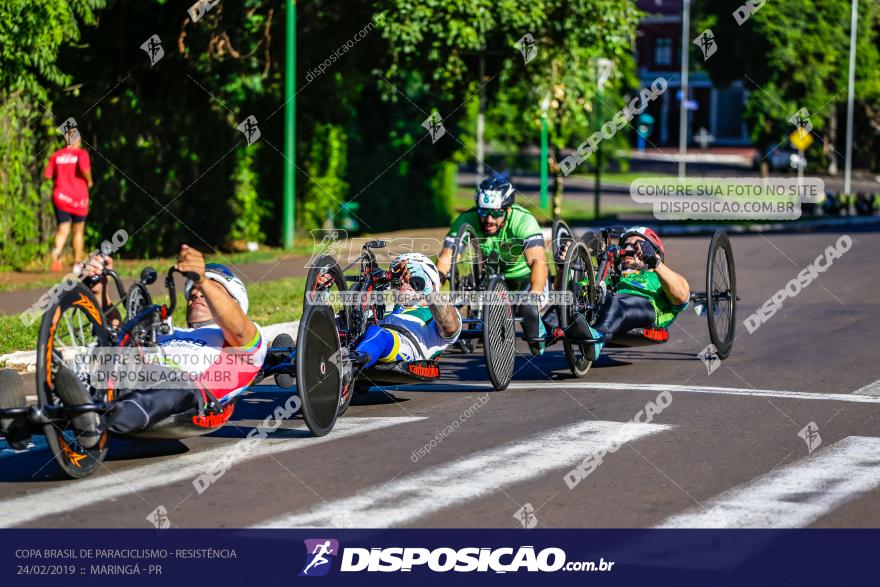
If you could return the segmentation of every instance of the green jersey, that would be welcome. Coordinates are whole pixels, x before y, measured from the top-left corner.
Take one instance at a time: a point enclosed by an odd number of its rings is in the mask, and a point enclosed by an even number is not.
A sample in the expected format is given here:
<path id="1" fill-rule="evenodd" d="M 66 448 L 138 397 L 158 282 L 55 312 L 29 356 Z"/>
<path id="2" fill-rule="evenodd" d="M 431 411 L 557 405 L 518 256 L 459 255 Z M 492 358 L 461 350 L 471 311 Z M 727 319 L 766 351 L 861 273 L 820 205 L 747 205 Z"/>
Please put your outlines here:
<path id="1" fill-rule="evenodd" d="M 681 311 L 687 307 L 688 301 L 680 305 L 675 305 L 670 301 L 662 287 L 660 280 L 655 271 L 632 271 L 624 273 L 621 278 L 616 293 L 640 296 L 648 299 L 654 308 L 656 317 L 655 326 L 664 328 L 670 325 Z"/>
<path id="2" fill-rule="evenodd" d="M 458 232 L 464 224 L 469 224 L 476 230 L 479 238 L 479 245 L 485 258 L 495 252 L 499 255 L 500 266 L 506 279 L 520 279 L 530 274 L 530 269 L 523 254 L 524 250 L 533 246 L 544 246 L 543 234 L 540 226 L 534 216 L 527 209 L 515 204 L 511 208 L 503 227 L 496 235 L 488 236 L 483 234 L 478 214 L 475 208 L 465 211 L 456 218 L 444 242 L 445 246 L 451 247 Z"/>

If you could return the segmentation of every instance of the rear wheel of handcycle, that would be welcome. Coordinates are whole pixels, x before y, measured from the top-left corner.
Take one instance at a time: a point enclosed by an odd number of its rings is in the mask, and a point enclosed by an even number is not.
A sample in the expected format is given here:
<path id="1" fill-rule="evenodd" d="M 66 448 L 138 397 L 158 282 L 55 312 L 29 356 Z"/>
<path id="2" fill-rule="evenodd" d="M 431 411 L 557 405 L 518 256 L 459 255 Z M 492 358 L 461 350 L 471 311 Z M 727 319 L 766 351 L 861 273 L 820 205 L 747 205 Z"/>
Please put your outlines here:
<path id="1" fill-rule="evenodd" d="M 485 292 L 487 298 L 482 304 L 484 352 L 488 374 L 496 391 L 500 391 L 506 389 L 512 379 L 514 366 L 516 334 L 514 316 L 505 282 L 502 276 L 493 276 L 488 282 Z"/>
<path id="2" fill-rule="evenodd" d="M 279 372 L 274 375 L 274 380 L 277 386 L 286 389 L 293 387 L 296 382 L 295 376 L 290 373 Z M 281 333 L 273 340 L 270 346 L 273 348 L 286 348 L 291 349 L 295 347 L 294 341 L 290 335 L 286 333 Z"/>
<path id="3" fill-rule="evenodd" d="M 565 257 L 561 272 L 557 278 L 557 290 L 564 293 L 570 292 L 572 296 L 572 305 L 560 304 L 559 310 L 560 327 L 566 332 L 579 312 L 579 306 L 586 311 L 584 315 L 590 325 L 594 324 L 598 310 L 598 292 L 595 280 L 595 270 L 589 250 L 581 241 L 570 246 Z M 574 376 L 580 378 L 585 376 L 593 363 L 588 358 L 588 343 L 583 344 L 572 342 L 565 338 L 563 344 L 567 362 Z"/>
<path id="4" fill-rule="evenodd" d="M 125 300 L 126 316 L 126 320 L 130 320 L 147 307 L 152 304 L 152 298 L 146 286 L 139 282 L 131 284 Z"/>
<path id="5" fill-rule="evenodd" d="M 110 346 L 110 336 L 105 324 L 105 319 L 93 294 L 81 284 L 65 292 L 59 298 L 43 315 L 37 344 L 36 377 L 38 405 L 62 407 L 62 402 L 54 389 L 54 379 L 60 367 L 71 369 L 86 386 L 95 402 L 107 400 L 107 391 L 92 386 L 88 369 L 95 349 L 105 349 Z M 104 459 L 108 448 L 109 433 L 105 431 L 94 448 L 88 449 L 78 444 L 77 435 L 70 425 L 70 421 L 45 424 L 43 428 L 47 443 L 56 461 L 64 473 L 73 478 L 83 478 L 92 474 Z"/>
<path id="6" fill-rule="evenodd" d="M 707 262 L 706 291 L 706 306 L 710 338 L 719 359 L 726 359 L 730 354 L 735 335 L 737 297 L 735 267 L 731 244 L 726 234 L 719 230 L 714 233 L 710 244 Z"/>
<path id="7" fill-rule="evenodd" d="M 304 308 L 311 304 L 322 303 L 329 305 L 335 314 L 341 311 L 345 311 L 345 317 L 347 322 L 351 306 L 345 302 L 348 287 L 342 271 L 336 259 L 331 255 L 321 255 L 312 263 L 307 275 L 304 296 Z M 317 282 L 319 275 L 327 273 L 333 278 L 329 284 L 319 289 Z"/>
<path id="8" fill-rule="evenodd" d="M 479 246 L 478 237 L 474 228 L 465 223 L 459 230 L 452 248 L 453 256 L 450 268 L 450 290 L 457 293 L 470 294 L 476 294 L 483 277 L 484 263 L 482 251 Z M 471 320 L 475 321 L 463 325 L 463 331 L 479 329 L 480 311 L 480 304 L 459 305 L 459 312 L 463 320 Z M 463 352 L 473 352 L 476 345 L 476 339 L 472 338 L 459 339 L 458 346 Z M 462 296 L 458 299 L 453 298 L 453 303 L 457 305 L 463 303 Z"/>
<path id="9" fill-rule="evenodd" d="M 309 429 L 317 436 L 323 436 L 329 433 L 334 427 L 340 405 L 342 386 L 342 366 L 339 337 L 334 313 L 328 305 L 320 303 L 307 305 L 300 322 L 297 339 L 296 381 L 304 419 Z"/>

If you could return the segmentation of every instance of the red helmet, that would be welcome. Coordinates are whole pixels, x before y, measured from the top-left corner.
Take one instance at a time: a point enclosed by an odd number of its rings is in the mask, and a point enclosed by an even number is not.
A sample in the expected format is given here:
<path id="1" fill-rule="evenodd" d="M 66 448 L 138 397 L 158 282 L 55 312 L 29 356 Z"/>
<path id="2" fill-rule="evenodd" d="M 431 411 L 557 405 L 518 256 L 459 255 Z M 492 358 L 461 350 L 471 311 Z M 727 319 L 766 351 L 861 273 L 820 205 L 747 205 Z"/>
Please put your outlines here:
<path id="1" fill-rule="evenodd" d="M 636 226 L 626 229 L 621 235 L 618 244 L 622 247 L 627 238 L 634 236 L 639 236 L 650 242 L 657 250 L 661 258 L 665 258 L 665 248 L 658 234 L 653 229 L 642 226 Z"/>

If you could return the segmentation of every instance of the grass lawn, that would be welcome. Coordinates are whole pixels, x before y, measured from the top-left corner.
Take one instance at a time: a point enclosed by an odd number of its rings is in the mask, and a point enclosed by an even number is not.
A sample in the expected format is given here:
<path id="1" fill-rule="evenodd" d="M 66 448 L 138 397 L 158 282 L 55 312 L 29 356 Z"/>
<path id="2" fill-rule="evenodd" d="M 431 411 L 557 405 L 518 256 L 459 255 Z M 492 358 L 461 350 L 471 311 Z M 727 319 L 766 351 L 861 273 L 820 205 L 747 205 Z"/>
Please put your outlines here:
<path id="1" fill-rule="evenodd" d="M 583 222 L 588 222 L 596 220 L 593 208 L 592 198 L 566 198 L 564 192 L 561 217 L 569 224 Z M 600 218 L 610 218 L 616 215 L 622 215 L 636 213 L 644 213 L 645 209 L 631 204 L 627 201 L 622 205 L 616 205 L 608 198 L 603 198 Z M 528 200 L 520 199 L 518 203 L 533 213 L 540 224 L 545 226 L 552 224 L 552 213 L 551 208 L 541 209 L 536 198 L 533 203 Z M 469 188 L 459 187 L 453 202 L 453 210 L 458 213 L 473 207 L 473 190 Z"/>
<path id="2" fill-rule="evenodd" d="M 248 289 L 250 306 L 248 315 L 257 323 L 263 325 L 297 320 L 301 317 L 305 280 L 304 276 L 267 281 L 257 284 L 249 284 Z M 0 320 L 0 354 L 24 350 L 31 350 L 35 348 L 39 332 L 40 320 L 29 326 L 21 321 L 18 315 L 1 315 Z M 179 306 L 179 314 L 175 313 L 177 325 L 183 323 L 183 307 Z M 154 300 L 158 303 L 167 303 L 167 295 Z M 182 294 L 178 293 L 178 303 L 182 305 Z"/>
<path id="3" fill-rule="evenodd" d="M 601 183 L 628 185 L 637 179 L 651 178 L 660 177 L 665 178 L 678 177 L 674 174 L 667 173 L 643 172 L 639 172 L 603 171 L 601 177 Z M 591 173 L 584 174 L 578 173 L 574 176 L 589 181 L 594 180 L 595 175 Z"/>
<path id="4" fill-rule="evenodd" d="M 249 263 L 269 263 L 277 260 L 285 256 L 296 255 L 306 256 L 312 254 L 314 246 L 311 239 L 298 240 L 293 249 L 289 251 L 278 248 L 264 248 L 258 251 L 217 254 L 208 254 L 205 259 L 210 262 L 228 263 L 238 265 Z M 10 273 L 18 278 L 2 279 L 3 274 L 0 272 L 0 292 L 24 289 L 49 288 L 58 283 L 67 274 L 49 273 L 47 265 L 30 267 L 23 272 Z M 166 257 L 144 259 L 124 259 L 114 258 L 114 267 L 123 278 L 136 278 L 144 267 L 150 266 L 158 270 L 162 276 L 166 269 L 176 262 L 176 258 Z"/>

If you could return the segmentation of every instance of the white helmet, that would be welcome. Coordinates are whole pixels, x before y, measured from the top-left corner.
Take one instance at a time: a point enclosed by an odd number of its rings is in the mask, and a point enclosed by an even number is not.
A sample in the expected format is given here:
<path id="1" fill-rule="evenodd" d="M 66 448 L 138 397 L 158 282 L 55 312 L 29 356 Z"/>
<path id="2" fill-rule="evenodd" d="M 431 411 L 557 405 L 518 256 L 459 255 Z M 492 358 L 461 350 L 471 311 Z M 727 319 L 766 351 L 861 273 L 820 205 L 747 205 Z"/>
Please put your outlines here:
<path id="1" fill-rule="evenodd" d="M 421 278 L 425 284 L 421 293 L 426 294 L 439 291 L 441 286 L 439 271 L 433 261 L 425 255 L 420 253 L 406 253 L 398 256 L 392 263 L 393 268 L 405 263 L 410 274 L 411 278 Z M 411 284 L 415 290 L 415 285 Z"/>
<path id="2" fill-rule="evenodd" d="M 242 281 L 230 270 L 225 265 L 214 263 L 205 264 L 205 278 L 221 284 L 240 306 L 245 314 L 248 312 L 249 302 L 247 291 Z M 185 286 L 185 296 L 188 300 L 192 288 L 194 284 L 191 280 L 187 280 Z"/>

